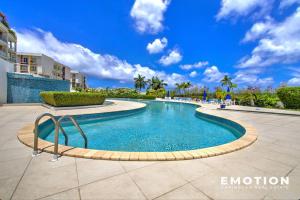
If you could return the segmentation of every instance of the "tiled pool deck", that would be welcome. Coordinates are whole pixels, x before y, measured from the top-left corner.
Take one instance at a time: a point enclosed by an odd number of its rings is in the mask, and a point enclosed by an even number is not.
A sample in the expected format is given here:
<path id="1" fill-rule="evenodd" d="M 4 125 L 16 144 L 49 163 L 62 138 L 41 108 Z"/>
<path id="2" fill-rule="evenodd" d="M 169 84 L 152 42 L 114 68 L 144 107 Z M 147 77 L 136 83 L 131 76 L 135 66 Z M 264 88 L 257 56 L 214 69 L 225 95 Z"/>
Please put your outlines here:
<path id="1" fill-rule="evenodd" d="M 248 147 L 231 153 L 209 158 L 168 162 L 152 161 L 117 161 L 95 160 L 62 156 L 58 162 L 49 162 L 53 156 L 45 152 L 36 158 L 31 157 L 32 150 L 19 142 L 16 136 L 19 129 L 28 123 L 32 123 L 38 114 L 48 111 L 45 107 L 37 106 L 10 106 L 8 107 L 0 107 L 0 199 L 127 199 L 300 199 L 300 116 L 294 116 L 272 115 L 268 114 L 225 111 L 216 110 L 213 106 L 202 108 L 205 112 L 231 118 L 242 121 L 253 126 L 258 131 L 258 140 Z M 271 176 L 288 176 L 290 180 L 289 188 L 265 188 L 255 189 L 243 186 L 239 188 L 226 188 L 221 186 L 220 180 L 222 176 L 244 177 Z"/>

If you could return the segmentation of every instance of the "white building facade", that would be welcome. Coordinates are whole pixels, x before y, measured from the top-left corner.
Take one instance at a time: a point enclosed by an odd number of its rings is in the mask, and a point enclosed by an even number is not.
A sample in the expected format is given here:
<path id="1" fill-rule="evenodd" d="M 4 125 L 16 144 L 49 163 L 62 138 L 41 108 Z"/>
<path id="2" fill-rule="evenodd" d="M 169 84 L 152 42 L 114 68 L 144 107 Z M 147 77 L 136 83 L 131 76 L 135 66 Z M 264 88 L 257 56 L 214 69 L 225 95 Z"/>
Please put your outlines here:
<path id="1" fill-rule="evenodd" d="M 0 104 L 3 104 L 7 102 L 7 72 L 13 72 L 14 70 L 14 65 L 16 62 L 16 58 L 17 38 L 14 32 L 14 31 L 11 30 L 5 17 L 1 12 L 0 14 Z"/>
<path id="2" fill-rule="evenodd" d="M 56 61 L 52 58 L 43 54 L 35 53 L 26 53 L 18 52 L 17 55 L 17 62 L 15 66 L 15 72 L 20 73 L 24 73 L 34 75 L 36 75 L 48 78 L 62 80 L 67 80 L 71 81 L 71 71 L 70 67 L 64 65 Z"/>
<path id="3" fill-rule="evenodd" d="M 76 88 L 80 88 L 83 89 L 87 88 L 86 79 L 85 75 L 77 71 L 73 70 L 71 70 L 71 87 L 74 91 Z"/>

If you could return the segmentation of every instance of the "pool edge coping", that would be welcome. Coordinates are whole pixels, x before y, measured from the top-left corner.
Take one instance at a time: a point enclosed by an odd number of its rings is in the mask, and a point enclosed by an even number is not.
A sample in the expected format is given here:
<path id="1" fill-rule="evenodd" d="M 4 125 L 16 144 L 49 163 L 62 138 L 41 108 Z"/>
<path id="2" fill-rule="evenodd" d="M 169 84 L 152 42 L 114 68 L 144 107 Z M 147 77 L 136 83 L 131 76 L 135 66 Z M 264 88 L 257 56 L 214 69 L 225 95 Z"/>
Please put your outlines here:
<path id="1" fill-rule="evenodd" d="M 246 130 L 244 135 L 238 139 L 228 143 L 216 146 L 192 150 L 181 151 L 163 152 L 134 152 L 112 151 L 89 149 L 62 145 L 58 144 L 58 153 L 62 156 L 67 156 L 79 158 L 97 159 L 106 160 L 133 161 L 161 161 L 182 160 L 186 160 L 203 158 L 221 155 L 233 152 L 247 147 L 256 141 L 258 136 L 256 129 L 252 126 L 241 121 L 230 117 L 224 117 L 217 114 L 212 114 L 214 116 L 220 117 L 234 122 L 240 124 Z M 17 136 L 18 140 L 25 145 L 29 147 L 33 148 L 34 134 L 34 123 L 26 124 L 26 125 L 18 131 Z M 54 143 L 38 138 L 38 149 L 43 152 L 54 153 Z M 211 114 L 203 112 L 199 106 L 195 111 L 202 112 L 206 114 L 211 115 Z M 200 106 L 196 102 L 194 104 Z"/>

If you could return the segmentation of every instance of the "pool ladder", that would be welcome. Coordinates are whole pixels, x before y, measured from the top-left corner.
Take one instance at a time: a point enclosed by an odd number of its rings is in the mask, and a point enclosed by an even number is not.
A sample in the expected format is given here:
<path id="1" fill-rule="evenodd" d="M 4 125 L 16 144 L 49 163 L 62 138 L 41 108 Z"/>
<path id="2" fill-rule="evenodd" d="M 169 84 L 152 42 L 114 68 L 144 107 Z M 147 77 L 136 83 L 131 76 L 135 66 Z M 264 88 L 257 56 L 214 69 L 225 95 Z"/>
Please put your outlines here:
<path id="1" fill-rule="evenodd" d="M 50 117 L 50 118 L 53 122 L 55 126 L 55 130 L 54 135 L 55 133 L 54 144 L 54 153 L 52 161 L 57 161 L 59 156 L 58 151 L 58 145 L 59 131 L 60 129 L 63 135 L 64 135 L 65 140 L 65 144 L 67 147 L 68 143 L 68 137 L 65 131 L 61 125 L 61 121 L 66 118 L 69 118 L 70 120 L 73 124 L 76 127 L 83 138 L 84 140 L 84 147 L 87 148 L 87 144 L 88 144 L 86 135 L 80 127 L 76 120 L 75 120 L 73 116 L 69 115 L 66 115 L 62 116 L 58 119 L 55 118 L 55 116 L 49 113 L 44 113 L 37 117 L 35 121 L 34 138 L 33 156 L 35 156 L 39 155 L 40 152 L 38 150 L 38 142 L 39 132 L 38 128 L 40 120 L 44 117 Z"/>

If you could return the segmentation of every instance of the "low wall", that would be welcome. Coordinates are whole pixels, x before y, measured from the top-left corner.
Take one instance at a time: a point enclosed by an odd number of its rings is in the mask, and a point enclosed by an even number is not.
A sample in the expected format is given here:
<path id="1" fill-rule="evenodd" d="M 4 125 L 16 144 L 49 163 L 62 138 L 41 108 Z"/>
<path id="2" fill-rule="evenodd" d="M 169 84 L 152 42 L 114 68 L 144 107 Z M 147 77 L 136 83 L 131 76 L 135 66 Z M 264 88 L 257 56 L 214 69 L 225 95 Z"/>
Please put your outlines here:
<path id="1" fill-rule="evenodd" d="M 70 82 L 67 80 L 58 80 L 46 78 L 39 77 L 35 77 L 31 75 L 11 73 L 7 73 L 7 103 L 37 103 L 41 102 L 41 97 L 40 99 L 39 93 L 42 91 L 70 91 Z"/>

